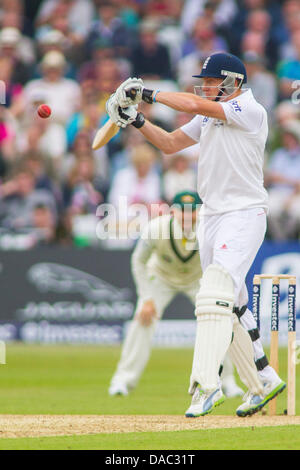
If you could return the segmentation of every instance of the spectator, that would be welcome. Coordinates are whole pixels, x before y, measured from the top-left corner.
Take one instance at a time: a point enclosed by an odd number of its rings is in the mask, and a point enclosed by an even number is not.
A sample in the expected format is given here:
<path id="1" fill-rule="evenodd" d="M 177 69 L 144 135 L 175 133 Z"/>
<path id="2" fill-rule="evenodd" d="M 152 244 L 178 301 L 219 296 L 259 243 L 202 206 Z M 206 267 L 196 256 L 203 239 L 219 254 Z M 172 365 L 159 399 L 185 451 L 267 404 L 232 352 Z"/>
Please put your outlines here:
<path id="1" fill-rule="evenodd" d="M 264 39 L 264 35 L 258 32 L 247 31 L 243 36 L 242 41 L 240 46 L 240 50 L 242 55 L 246 55 L 248 53 L 254 53 L 262 58 L 262 60 L 266 61 L 266 47 Z"/>
<path id="2" fill-rule="evenodd" d="M 164 19 L 160 18 L 160 22 L 161 26 L 158 32 L 158 42 L 163 45 L 167 47 L 171 63 L 172 70 L 176 70 L 177 64 L 182 55 L 182 49 L 185 38 L 185 36 L 180 24 L 180 20 L 182 5 L 182 0 L 167 0 L 167 7 L 168 15 Z M 151 14 L 150 17 L 154 17 Z"/>
<path id="3" fill-rule="evenodd" d="M 280 53 L 282 59 L 286 59 L 290 58 L 290 51 L 293 50 L 291 44 L 291 34 L 299 30 L 300 26 L 299 20 L 300 10 L 300 5 L 298 0 L 288 0 L 283 3 L 282 8 L 283 25 L 279 33 L 280 35 L 280 42 L 282 45 Z"/>
<path id="4" fill-rule="evenodd" d="M 193 29 L 196 19 L 202 15 L 206 6 L 214 10 L 213 16 L 214 24 L 219 27 L 227 27 L 231 22 L 234 16 L 237 12 L 237 8 L 234 0 L 213 0 L 208 2 L 205 0 L 187 0 L 184 5 L 182 13 L 182 17 L 181 21 L 184 32 L 188 35 Z"/>
<path id="5" fill-rule="evenodd" d="M 300 118 L 299 106 L 297 104 L 293 104 L 290 100 L 284 100 L 278 104 L 271 115 L 271 121 L 273 124 L 270 128 L 268 143 L 268 149 L 271 154 L 277 149 L 281 147 L 282 135 L 282 128 L 291 121 L 295 121 Z"/>
<path id="6" fill-rule="evenodd" d="M 92 139 L 91 138 L 91 134 L 87 128 L 83 128 L 83 129 L 79 131 L 76 137 L 69 153 L 65 157 L 61 167 L 61 174 L 62 180 L 66 180 L 69 176 L 72 169 L 76 163 L 81 157 L 85 157 L 87 156 L 93 158 L 95 167 L 95 173 L 97 177 L 107 180 L 109 173 L 108 162 L 107 147 L 105 146 L 96 151 L 93 152 L 91 146 Z"/>
<path id="7" fill-rule="evenodd" d="M 17 125 L 15 120 L 12 115 L 10 111 L 5 108 L 4 106 L 0 106 L 0 141 L 1 163 L 1 168 L 3 172 L 3 165 L 6 167 L 12 164 L 16 159 L 16 145 Z M 0 71 L 1 73 L 1 66 Z"/>
<path id="8" fill-rule="evenodd" d="M 287 40 L 281 44 L 279 54 L 279 60 L 294 60 L 297 56 L 297 52 L 291 40 L 294 34 L 295 34 L 300 31 L 300 8 L 299 11 L 293 16 L 291 18 L 289 22 L 289 29 L 288 40 Z"/>
<path id="9" fill-rule="evenodd" d="M 39 36 L 37 40 L 39 57 L 44 57 L 48 53 L 54 51 L 58 52 L 64 55 L 67 60 L 66 65 L 64 77 L 73 79 L 76 78 L 76 73 L 77 69 L 76 64 L 76 57 L 74 57 L 74 48 L 72 44 L 69 40 L 61 31 L 53 29 L 45 29 Z M 37 68 L 35 72 L 35 78 L 41 78 L 41 71 Z"/>
<path id="10" fill-rule="evenodd" d="M 121 18 L 127 27 L 135 31 L 138 25 L 140 20 L 140 16 L 142 15 L 142 8 L 143 10 L 142 2 L 138 2 L 135 0 L 129 0 L 125 2 L 122 0 L 114 0 L 114 4 L 119 7 L 119 14 Z"/>
<path id="11" fill-rule="evenodd" d="M 90 60 L 84 62 L 80 67 L 78 73 L 78 78 L 80 82 L 87 80 L 96 80 L 96 66 L 101 63 L 102 60 L 109 59 L 114 59 L 115 55 L 114 50 L 110 41 L 105 39 L 99 39 L 94 42 L 91 51 L 90 49 L 91 56 Z"/>
<path id="12" fill-rule="evenodd" d="M 163 45 L 158 43 L 158 30 L 159 26 L 156 21 L 149 19 L 141 23 L 139 33 L 140 31 L 139 41 L 132 52 L 131 59 L 133 66 L 133 75 L 150 80 L 172 79 L 173 77 L 168 49 Z"/>
<path id="13" fill-rule="evenodd" d="M 277 106 L 275 110 L 275 115 L 277 123 L 280 126 L 284 126 L 288 121 L 300 119 L 300 112 L 299 107 L 295 104 L 293 104 L 290 100 L 286 100 L 281 102 L 280 102 Z"/>
<path id="14" fill-rule="evenodd" d="M 190 167 L 189 160 L 184 154 L 180 153 L 172 157 L 171 158 L 171 163 L 169 169 L 165 173 L 163 177 L 163 191 L 166 201 L 171 204 L 175 196 L 178 192 L 185 191 L 196 191 L 196 174 Z M 170 158 L 168 155 L 168 159 Z"/>
<path id="15" fill-rule="evenodd" d="M 79 81 L 90 80 L 98 80 L 97 73 L 98 75 L 98 68 L 101 69 L 103 63 L 110 64 L 114 63 L 114 67 L 118 68 L 117 76 L 124 80 L 131 75 L 131 64 L 127 58 L 123 57 L 118 57 L 116 54 L 116 49 L 112 45 L 111 41 L 104 39 L 99 39 L 94 42 L 92 50 L 92 59 L 89 61 L 83 63 L 79 70 L 78 77 Z"/>
<path id="16" fill-rule="evenodd" d="M 253 10 L 248 16 L 247 21 L 247 30 L 250 31 L 256 32 L 263 35 L 265 44 L 266 52 L 266 56 L 268 60 L 267 65 L 270 69 L 274 70 L 278 61 L 279 45 L 273 37 L 272 34 L 272 19 L 271 14 L 267 11 L 263 9 Z"/>
<path id="17" fill-rule="evenodd" d="M 279 79 L 279 83 L 280 97 L 284 99 L 290 98 L 294 91 L 295 91 L 294 82 L 299 79 L 300 75 L 300 30 L 292 35 L 291 41 L 294 48 L 295 54 L 295 58 L 293 59 L 284 61 L 280 63 L 278 68 L 277 73 Z"/>
<path id="18" fill-rule="evenodd" d="M 255 12 L 259 11 L 267 13 L 271 21 L 268 30 L 269 37 L 277 43 L 275 44 L 280 44 L 280 38 L 277 33 L 283 28 L 281 10 L 278 0 L 269 1 L 267 0 L 243 0 L 240 5 L 233 20 L 229 31 L 231 39 L 230 41 L 232 52 L 237 54 L 239 51 L 239 46 L 242 37 L 248 27 L 247 22 L 252 13 L 254 13 L 254 17 L 252 17 L 253 32 L 257 29 L 261 29 L 261 26 L 266 19 L 266 14 L 264 21 L 262 14 L 256 16 Z M 255 24 L 255 17 L 258 18 L 258 25 Z"/>
<path id="19" fill-rule="evenodd" d="M 16 171 L 15 176 L 0 187 L 0 212 L 2 216 L 1 226 L 10 229 L 18 231 L 34 227 L 33 222 L 33 217 L 35 208 L 40 205 L 48 207 L 52 215 L 56 220 L 57 213 L 56 204 L 52 194 L 49 191 L 35 188 L 36 183 L 34 174 L 25 166 L 22 166 Z"/>
<path id="20" fill-rule="evenodd" d="M 215 51 L 227 51 L 227 46 L 225 42 L 221 37 L 217 36 L 212 23 L 208 23 L 205 17 L 201 17 L 196 21 L 192 36 L 192 40 L 185 46 L 185 51 L 189 50 L 191 51 L 178 62 L 178 80 L 182 88 L 189 85 L 197 81 L 191 77 L 195 75 L 200 68 L 204 60 Z"/>
<path id="21" fill-rule="evenodd" d="M 19 84 L 24 85 L 31 77 L 31 71 L 29 66 L 24 61 L 20 56 L 19 51 L 19 45 L 21 44 L 22 38 L 21 34 L 19 30 L 15 28 L 4 28 L 0 33 L 0 57 L 8 63 L 9 63 L 12 70 L 11 73 L 11 84 L 15 85 Z"/>
<path id="22" fill-rule="evenodd" d="M 119 65 L 117 61 L 112 59 L 105 59 L 98 63 L 95 68 L 96 76 L 95 80 L 98 96 L 98 103 L 102 112 L 106 112 L 106 102 L 109 97 L 117 88 L 122 80 L 121 77 L 121 71 Z"/>
<path id="23" fill-rule="evenodd" d="M 106 189 L 101 180 L 96 177 L 94 161 L 93 161 L 92 157 L 84 156 L 77 160 L 70 174 L 68 183 L 70 192 L 69 196 L 68 211 L 72 216 L 80 214 L 96 214 L 96 210 L 99 204 L 105 200 L 106 193 Z"/>
<path id="24" fill-rule="evenodd" d="M 211 18 L 208 18 L 204 15 L 196 19 L 194 28 L 191 34 L 191 40 L 187 41 L 184 47 L 183 55 L 189 54 L 195 52 L 200 52 L 202 58 L 206 58 L 212 53 L 220 50 L 227 51 L 227 46 L 226 42 L 221 36 L 217 35 L 215 27 Z"/>
<path id="25" fill-rule="evenodd" d="M 268 224 L 270 236 L 276 240 L 285 240 L 296 235 L 297 224 L 299 224 L 300 220 L 299 200 L 300 190 L 300 126 L 299 121 L 289 121 L 282 129 L 282 147 L 276 150 L 272 156 L 266 175 L 265 181 L 269 191 L 269 219 Z"/>
<path id="26" fill-rule="evenodd" d="M 91 156 L 86 155 L 81 157 L 76 161 L 67 181 L 64 187 L 64 201 L 66 209 L 64 219 L 64 223 L 67 233 L 72 234 L 73 241 L 76 245 L 80 244 L 89 245 L 91 241 L 95 240 L 96 234 L 96 213 L 98 205 L 105 202 L 107 189 L 105 182 L 96 175 L 94 162 Z"/>
<path id="27" fill-rule="evenodd" d="M 66 130 L 68 141 L 68 147 L 70 148 L 73 144 L 76 138 L 78 133 L 83 130 L 89 133 L 90 137 L 90 142 L 92 141 L 92 137 L 96 134 L 96 132 L 101 126 L 103 120 L 103 116 L 101 108 L 97 103 L 92 101 L 87 103 L 81 108 L 81 112 L 74 114 L 68 124 Z"/>
<path id="28" fill-rule="evenodd" d="M 50 191 L 54 195 L 59 193 L 51 180 L 50 175 L 52 172 L 52 168 L 50 168 L 44 160 L 42 155 L 38 153 L 31 152 L 30 154 L 24 155 L 23 160 L 26 167 L 31 171 L 35 178 L 35 189 L 40 189 Z"/>
<path id="29" fill-rule="evenodd" d="M 139 146 L 146 143 L 144 136 L 140 133 L 136 132 L 133 126 L 131 126 L 123 133 L 121 133 L 120 144 L 118 151 L 114 151 L 110 156 L 110 184 L 114 179 L 116 174 L 121 170 L 130 166 L 132 152 L 136 146 Z M 144 107 L 148 105 L 145 103 L 141 103 L 141 108 L 144 115 Z M 151 108 L 151 105 L 148 106 Z"/>
<path id="30" fill-rule="evenodd" d="M 61 163 L 67 149 L 67 145 L 65 131 L 62 125 L 52 121 L 51 119 L 41 119 L 36 113 L 28 126 L 23 131 L 19 139 L 19 149 L 22 154 L 27 154 L 32 152 L 41 154 L 48 161 L 49 167 L 53 168 L 56 174 L 59 174 Z"/>
<path id="31" fill-rule="evenodd" d="M 119 218 L 123 220 L 127 220 L 129 207 L 133 204 L 146 204 L 147 206 L 152 203 L 156 203 L 161 200 L 160 177 L 154 169 L 154 164 L 157 157 L 156 151 L 147 143 L 134 147 L 131 154 L 131 166 L 120 170 L 114 177 L 108 199 L 110 203 L 114 205 L 115 208 L 119 208 L 120 196 L 126 198 L 126 202 L 127 210 L 125 206 L 119 214 Z"/>
<path id="32" fill-rule="evenodd" d="M 21 84 L 14 82 L 14 64 L 12 60 L 7 57 L 0 57 L 0 82 L 1 104 L 5 106 L 9 111 L 10 115 L 14 116 L 15 118 L 19 118 L 23 111 L 24 105 L 24 101 L 23 88 Z"/>
<path id="33" fill-rule="evenodd" d="M 93 19 L 94 13 L 94 8 L 92 0 L 44 0 L 42 3 L 37 16 L 37 27 L 40 27 L 44 25 L 51 24 L 52 18 L 66 18 L 66 24 L 70 32 L 69 36 L 74 45 L 79 42 L 87 35 L 89 27 Z"/>
<path id="34" fill-rule="evenodd" d="M 267 71 L 263 60 L 260 56 L 253 52 L 249 52 L 244 55 L 244 62 L 246 67 L 247 73 L 247 85 L 252 91 L 257 101 L 262 104 L 269 113 L 273 113 L 272 112 L 277 102 L 277 84 L 274 75 Z M 272 114 L 268 115 L 272 117 Z"/>
<path id="35" fill-rule="evenodd" d="M 55 219 L 52 212 L 49 207 L 45 205 L 40 204 L 34 207 L 33 214 L 33 223 L 32 223 L 36 238 L 35 246 L 38 245 L 45 245 L 54 244 L 56 237 L 56 224 Z"/>
<path id="36" fill-rule="evenodd" d="M 98 19 L 94 23 L 90 29 L 86 44 L 87 54 L 92 50 L 96 40 L 103 39 L 111 42 L 117 56 L 128 56 L 130 50 L 132 46 L 133 36 L 133 31 L 128 29 L 119 14 L 119 8 L 113 2 L 101 0 L 98 9 Z"/>
<path id="37" fill-rule="evenodd" d="M 279 49 L 279 45 L 273 37 L 271 29 L 272 22 L 272 18 L 270 14 L 267 10 L 261 9 L 254 9 L 248 14 L 246 24 L 246 30 L 242 36 L 241 41 L 243 41 L 243 36 L 251 33 L 261 35 L 264 45 L 265 55 L 267 59 L 266 64 L 271 70 L 275 69 L 278 58 Z M 242 52 L 239 49 L 238 53 Z"/>
<path id="38" fill-rule="evenodd" d="M 12 11 L 8 11 L 4 12 L 1 18 L 1 26 L 3 31 L 19 31 L 19 39 L 17 45 L 16 55 L 20 60 L 23 63 L 28 66 L 32 65 L 36 62 L 36 58 L 35 47 L 34 41 L 24 34 L 23 35 L 25 19 L 21 13 L 16 10 Z"/>
<path id="39" fill-rule="evenodd" d="M 48 105 L 52 108 L 54 120 L 59 123 L 65 125 L 74 112 L 79 109 L 81 98 L 81 91 L 79 86 L 75 81 L 64 78 L 66 62 L 65 58 L 60 52 L 52 51 L 45 55 L 41 63 L 42 79 L 33 80 L 26 85 L 25 90 L 25 96 L 29 102 L 31 94 L 37 91 L 42 92 L 47 98 Z"/>
<path id="40" fill-rule="evenodd" d="M 77 134 L 71 147 L 71 151 L 65 157 L 61 167 L 62 179 L 63 180 L 69 179 L 70 173 L 74 167 L 77 161 L 82 157 L 88 156 L 92 156 L 91 142 L 89 133 L 85 130 L 81 130 Z"/>
<path id="41" fill-rule="evenodd" d="M 162 19 L 163 20 L 168 17 L 169 11 L 168 4 L 167 0 L 149 0 L 145 6 L 145 15 L 148 17 L 156 18 L 160 20 Z"/>
<path id="42" fill-rule="evenodd" d="M 45 56 L 49 52 L 53 51 L 57 51 L 64 54 L 68 44 L 68 40 L 61 31 L 55 30 L 50 28 L 45 30 L 41 33 L 37 39 L 37 41 L 39 48 L 39 53 L 40 57 Z"/>

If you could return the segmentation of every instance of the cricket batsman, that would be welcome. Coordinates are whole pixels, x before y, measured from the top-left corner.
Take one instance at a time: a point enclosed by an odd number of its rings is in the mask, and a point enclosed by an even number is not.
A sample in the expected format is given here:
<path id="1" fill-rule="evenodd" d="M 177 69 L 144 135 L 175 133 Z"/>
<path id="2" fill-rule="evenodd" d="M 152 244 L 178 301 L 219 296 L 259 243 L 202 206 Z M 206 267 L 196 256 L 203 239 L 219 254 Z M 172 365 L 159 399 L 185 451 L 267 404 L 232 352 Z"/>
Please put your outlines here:
<path id="1" fill-rule="evenodd" d="M 195 306 L 196 296 L 199 289 L 199 281 L 202 274 L 196 237 L 196 219 L 202 201 L 197 193 L 186 191 L 177 194 L 173 201 L 171 213 L 152 219 L 145 229 L 132 255 L 132 271 L 137 290 L 138 297 L 136 311 L 125 340 L 120 361 L 117 370 L 112 379 L 109 391 L 110 395 L 127 395 L 131 389 L 135 388 L 146 365 L 150 356 L 151 348 L 151 341 L 158 322 L 170 302 L 180 293 L 185 294 Z M 243 395 L 242 389 L 236 384 L 231 360 L 227 356 L 221 368 L 222 388 L 227 397 L 231 397 Z"/>
<path id="2" fill-rule="evenodd" d="M 223 393 L 218 381 L 219 368 L 230 346 L 237 321 L 248 331 L 253 343 L 256 364 L 264 389 L 257 393 L 249 390 L 237 412 L 238 416 L 246 416 L 259 410 L 269 401 L 285 389 L 286 385 L 269 365 L 263 350 L 256 323 L 251 311 L 247 308 L 248 296 L 245 278 L 265 237 L 268 196 L 263 184 L 263 166 L 265 146 L 268 134 L 267 112 L 255 99 L 250 89 L 241 88 L 248 82 L 245 66 L 237 56 L 221 52 L 209 56 L 204 63 L 200 74 L 194 76 L 199 79 L 199 86 L 195 86 L 195 93 L 166 92 L 146 89 L 141 79 L 129 79 L 121 85 L 107 103 L 107 109 L 111 119 L 121 127 L 133 124 L 154 145 L 165 153 L 171 154 L 200 142 L 199 161 L 198 192 L 203 202 L 198 230 L 199 249 L 203 273 L 196 299 L 195 313 L 197 320 L 197 330 L 189 392 L 192 396 L 192 402 L 186 413 L 186 417 L 198 417 L 206 414 L 223 401 Z M 149 103 L 158 102 L 176 110 L 194 115 L 193 119 L 182 127 L 169 133 L 146 120 L 136 107 L 142 100 Z"/>

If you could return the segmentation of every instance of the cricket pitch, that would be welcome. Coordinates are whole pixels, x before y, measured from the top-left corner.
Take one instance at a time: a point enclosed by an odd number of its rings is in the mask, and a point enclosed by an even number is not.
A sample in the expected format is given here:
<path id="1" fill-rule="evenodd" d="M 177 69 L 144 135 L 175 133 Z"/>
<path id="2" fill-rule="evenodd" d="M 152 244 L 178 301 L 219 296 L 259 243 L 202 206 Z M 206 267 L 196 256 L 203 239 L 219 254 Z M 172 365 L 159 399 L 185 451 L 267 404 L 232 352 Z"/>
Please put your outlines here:
<path id="1" fill-rule="evenodd" d="M 290 425 L 300 425 L 300 416 L 266 416 L 258 415 L 246 418 L 242 418 L 231 416 L 218 416 L 210 415 L 198 418 L 185 418 L 184 416 L 170 415 L 67 415 L 0 415 L 0 438 L 46 437 L 55 436 L 64 436 L 109 433 L 150 432 L 196 430 L 249 427 L 279 426 Z"/>

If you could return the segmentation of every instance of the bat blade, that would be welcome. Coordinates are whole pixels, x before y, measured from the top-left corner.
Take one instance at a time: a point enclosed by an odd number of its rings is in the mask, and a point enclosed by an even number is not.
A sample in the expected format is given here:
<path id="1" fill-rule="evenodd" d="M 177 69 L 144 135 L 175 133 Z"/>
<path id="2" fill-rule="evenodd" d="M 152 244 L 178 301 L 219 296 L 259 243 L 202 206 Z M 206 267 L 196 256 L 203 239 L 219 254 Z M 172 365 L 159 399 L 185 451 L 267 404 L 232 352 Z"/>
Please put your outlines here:
<path id="1" fill-rule="evenodd" d="M 120 128 L 114 123 L 109 119 L 104 126 L 101 127 L 98 131 L 93 142 L 92 147 L 93 150 L 97 150 L 104 146 L 105 145 L 119 132 Z"/>

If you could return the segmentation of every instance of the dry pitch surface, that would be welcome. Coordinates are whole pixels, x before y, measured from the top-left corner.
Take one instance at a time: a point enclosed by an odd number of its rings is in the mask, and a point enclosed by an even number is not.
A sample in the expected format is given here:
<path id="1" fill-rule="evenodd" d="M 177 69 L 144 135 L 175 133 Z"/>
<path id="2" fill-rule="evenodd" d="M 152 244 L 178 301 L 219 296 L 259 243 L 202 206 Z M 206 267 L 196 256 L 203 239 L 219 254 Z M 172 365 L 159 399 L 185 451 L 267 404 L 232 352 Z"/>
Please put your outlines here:
<path id="1" fill-rule="evenodd" d="M 0 418 L 0 438 L 42 437 L 110 433 L 147 432 L 197 430 L 224 428 L 276 426 L 291 425 L 300 425 L 300 416 L 277 416 L 273 417 L 258 415 L 248 418 L 240 418 L 232 416 L 207 416 L 194 419 L 188 419 L 182 416 L 166 415 L 139 415 L 135 416 L 115 415 L 106 415 L 102 416 L 90 415 L 2 415 Z"/>

